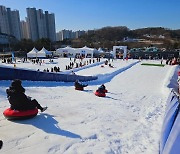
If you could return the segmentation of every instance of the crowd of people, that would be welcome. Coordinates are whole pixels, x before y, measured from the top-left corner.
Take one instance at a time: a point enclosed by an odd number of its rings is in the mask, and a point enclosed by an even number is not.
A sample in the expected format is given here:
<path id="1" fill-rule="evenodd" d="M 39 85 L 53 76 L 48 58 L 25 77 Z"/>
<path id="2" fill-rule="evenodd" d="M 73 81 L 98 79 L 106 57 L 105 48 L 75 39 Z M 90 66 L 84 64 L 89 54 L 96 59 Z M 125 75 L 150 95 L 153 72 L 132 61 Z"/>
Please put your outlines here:
<path id="1" fill-rule="evenodd" d="M 70 70 L 70 69 L 82 67 L 88 65 L 92 63 L 95 63 L 95 59 L 94 58 L 92 59 L 86 60 L 88 61 L 83 61 L 83 58 L 81 58 L 79 63 L 77 62 L 76 61 L 77 58 L 74 58 L 74 60 L 72 63 L 72 58 L 70 58 L 70 62 L 68 66 L 67 64 L 65 70 Z M 96 61 L 99 62 L 100 62 L 100 58 L 96 58 Z"/>
<path id="2" fill-rule="evenodd" d="M 100 62 L 100 58 L 96 58 L 96 61 L 93 57 L 93 59 L 86 60 L 86 61 L 82 59 L 84 58 L 78 59 L 81 61 L 77 61 L 77 58 L 74 58 L 74 61 L 71 57 L 70 60 L 70 61 L 68 65 L 65 65 L 65 70 L 70 70 L 74 68 L 78 68 L 91 64 L 96 62 Z M 61 72 L 61 70 L 59 66 L 53 66 L 55 67 L 47 68 L 46 68 L 41 71 L 46 72 L 54 72 L 58 73 L 56 72 Z M 31 59 L 30 62 L 31 60 L 32 64 L 37 64 L 41 65 L 46 62 L 44 61 L 46 60 L 38 59 Z M 51 60 L 50 58 L 50 62 L 53 62 L 52 58 Z M 40 69 L 37 69 L 37 71 L 40 71 Z"/>
<path id="3" fill-rule="evenodd" d="M 114 68 L 114 67 L 110 62 L 110 60 L 106 60 L 104 64 L 110 66 L 108 67 Z M 112 61 L 113 61 L 113 60 L 112 59 Z"/>
<path id="4" fill-rule="evenodd" d="M 180 65 L 180 58 L 170 58 L 166 60 L 166 64 L 169 65 L 176 65 L 176 64 Z"/>
<path id="5" fill-rule="evenodd" d="M 58 73 L 56 72 L 61 72 L 60 67 L 54 66 L 55 67 L 51 67 L 51 69 L 47 69 L 49 68 L 43 70 L 43 72 L 54 72 Z M 36 71 L 41 71 L 39 69 Z"/>
<path id="6" fill-rule="evenodd" d="M 10 57 L 8 58 L 2 58 L 2 63 L 11 64 L 18 62 L 17 61 L 17 59 L 15 58 Z M 25 58 L 21 58 L 20 60 L 23 64 L 24 63 L 28 61 L 27 57 L 23 57 Z"/>
<path id="7" fill-rule="evenodd" d="M 12 64 L 13 63 L 12 58 L 4 58 L 3 60 L 2 58 L 2 63 Z"/>

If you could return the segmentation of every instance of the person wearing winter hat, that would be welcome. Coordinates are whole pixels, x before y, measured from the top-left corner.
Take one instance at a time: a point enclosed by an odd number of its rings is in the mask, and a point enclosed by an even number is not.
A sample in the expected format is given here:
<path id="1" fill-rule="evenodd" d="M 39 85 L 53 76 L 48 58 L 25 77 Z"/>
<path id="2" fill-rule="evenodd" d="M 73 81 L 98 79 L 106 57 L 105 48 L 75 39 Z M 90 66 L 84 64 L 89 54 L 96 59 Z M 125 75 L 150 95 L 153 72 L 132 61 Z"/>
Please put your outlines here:
<path id="1" fill-rule="evenodd" d="M 36 99 L 31 99 L 31 97 L 25 95 L 25 90 L 22 86 L 22 84 L 21 80 L 17 79 L 13 80 L 9 88 L 7 89 L 6 90 L 7 96 L 10 104 L 10 108 L 14 110 L 22 110 L 20 111 L 35 109 L 33 108 L 37 108 L 41 110 L 41 112 L 44 112 L 47 108 L 48 107 L 43 107 L 38 103 Z"/>
<path id="2" fill-rule="evenodd" d="M 78 81 L 80 80 L 75 80 L 74 84 L 75 88 L 81 88 L 89 86 L 87 85 L 89 84 L 83 84 Z"/>
<path id="3" fill-rule="evenodd" d="M 100 93 L 105 93 L 106 88 L 104 84 L 103 84 L 99 87 L 98 88 L 96 91 Z"/>

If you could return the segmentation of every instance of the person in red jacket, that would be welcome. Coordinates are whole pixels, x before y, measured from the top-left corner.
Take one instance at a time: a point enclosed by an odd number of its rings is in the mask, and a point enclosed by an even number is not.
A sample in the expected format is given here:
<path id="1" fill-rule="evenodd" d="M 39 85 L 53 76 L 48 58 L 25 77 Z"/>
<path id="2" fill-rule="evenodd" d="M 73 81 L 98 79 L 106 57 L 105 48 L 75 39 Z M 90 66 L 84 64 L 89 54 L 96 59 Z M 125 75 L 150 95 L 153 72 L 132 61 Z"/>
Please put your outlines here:
<path id="1" fill-rule="evenodd" d="M 37 108 L 41 110 L 41 112 L 44 112 L 47 108 L 48 107 L 43 107 L 38 103 L 36 99 L 31 99 L 31 97 L 25 95 L 25 90 L 22 86 L 21 84 L 22 84 L 21 80 L 17 79 L 16 79 L 12 81 L 11 85 L 6 91 L 8 99 L 10 104 L 10 108 L 13 110 L 21 110 L 19 111 L 31 110 Z"/>

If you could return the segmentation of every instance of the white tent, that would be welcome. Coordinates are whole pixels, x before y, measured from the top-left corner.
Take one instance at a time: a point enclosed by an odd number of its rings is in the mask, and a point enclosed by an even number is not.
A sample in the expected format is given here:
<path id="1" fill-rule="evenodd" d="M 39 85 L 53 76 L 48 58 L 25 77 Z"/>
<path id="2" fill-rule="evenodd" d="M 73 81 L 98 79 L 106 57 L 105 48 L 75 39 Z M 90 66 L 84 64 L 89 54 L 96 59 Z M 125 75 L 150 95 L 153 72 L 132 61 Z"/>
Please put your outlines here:
<path id="1" fill-rule="evenodd" d="M 40 52 L 34 47 L 31 51 L 27 53 L 27 57 L 30 58 L 36 58 L 37 57 L 37 53 Z"/>
<path id="2" fill-rule="evenodd" d="M 63 57 L 75 57 L 76 53 L 78 53 L 77 49 L 75 49 L 71 47 L 68 46 L 64 48 L 60 48 L 56 50 L 56 54 L 57 54 Z"/>
<path id="3" fill-rule="evenodd" d="M 97 52 L 97 49 L 93 48 L 90 48 L 86 46 L 85 46 L 81 48 L 78 48 L 78 50 L 81 56 L 91 58 L 93 57 L 93 54 Z"/>
<path id="4" fill-rule="evenodd" d="M 98 52 L 99 53 L 104 53 L 104 52 L 101 47 L 100 49 L 99 47 Z"/>
<path id="5" fill-rule="evenodd" d="M 92 58 L 94 53 L 97 52 L 97 49 L 93 48 L 89 48 L 85 46 L 81 48 L 73 48 L 68 46 L 64 48 L 61 48 L 57 49 L 55 53 L 58 55 L 59 55 L 63 57 L 77 57 L 79 56 Z"/>
<path id="6" fill-rule="evenodd" d="M 37 57 L 40 58 L 44 58 L 50 56 L 52 56 L 52 53 L 51 52 L 47 50 L 43 47 L 37 54 Z"/>

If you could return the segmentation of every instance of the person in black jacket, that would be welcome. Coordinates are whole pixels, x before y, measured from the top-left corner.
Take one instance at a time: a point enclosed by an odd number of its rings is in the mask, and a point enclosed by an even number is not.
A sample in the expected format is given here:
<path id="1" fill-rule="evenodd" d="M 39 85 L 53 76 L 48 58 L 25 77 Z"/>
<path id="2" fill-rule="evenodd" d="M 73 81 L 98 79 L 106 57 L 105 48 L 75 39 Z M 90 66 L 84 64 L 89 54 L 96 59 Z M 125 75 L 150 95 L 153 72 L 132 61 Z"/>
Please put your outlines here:
<path id="1" fill-rule="evenodd" d="M 101 93 L 105 93 L 106 88 L 104 84 L 102 84 L 99 88 L 98 86 L 97 92 Z"/>
<path id="2" fill-rule="evenodd" d="M 3 145 L 3 142 L 4 141 L 0 140 L 0 149 L 1 149 Z"/>
<path id="3" fill-rule="evenodd" d="M 16 79 L 12 81 L 11 85 L 6 91 L 8 99 L 10 104 L 10 108 L 14 110 L 21 110 L 19 111 L 29 110 L 37 108 L 41 110 L 41 112 L 44 112 L 47 108 L 48 107 L 43 107 L 38 103 L 36 99 L 31 99 L 31 97 L 25 95 L 25 90 L 22 86 L 21 84 L 22 84 L 21 80 L 17 79 Z"/>
<path id="4" fill-rule="evenodd" d="M 87 87 L 89 85 L 87 84 L 81 84 L 77 79 L 74 84 L 74 85 L 76 88 L 80 88 Z"/>

